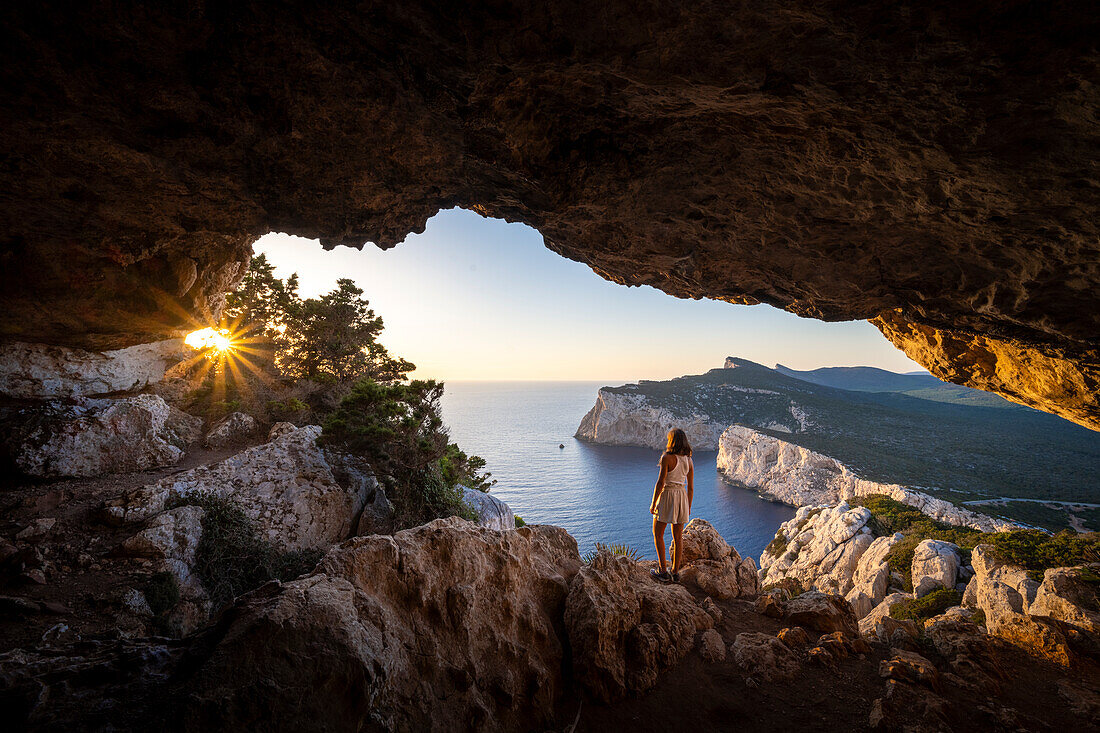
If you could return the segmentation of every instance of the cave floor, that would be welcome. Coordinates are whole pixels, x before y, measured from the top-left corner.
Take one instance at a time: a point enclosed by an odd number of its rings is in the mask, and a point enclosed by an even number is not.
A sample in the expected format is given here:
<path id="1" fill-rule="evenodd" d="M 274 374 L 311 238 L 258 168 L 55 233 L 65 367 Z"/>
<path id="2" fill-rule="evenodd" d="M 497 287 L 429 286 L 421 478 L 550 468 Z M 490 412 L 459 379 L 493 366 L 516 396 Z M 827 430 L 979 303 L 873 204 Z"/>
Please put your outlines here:
<path id="1" fill-rule="evenodd" d="M 562 704 L 559 721 L 577 721 L 575 733 L 605 733 L 624 729 L 637 733 L 679 731 L 783 731 L 792 730 L 847 731 L 868 729 L 874 702 L 886 694 L 887 684 L 879 672 L 879 664 L 893 655 L 887 645 L 871 644 L 871 653 L 850 656 L 831 666 L 817 666 L 804 658 L 794 679 L 768 682 L 753 681 L 735 662 L 732 644 L 738 633 L 753 631 L 774 634 L 786 625 L 756 613 L 751 602 L 736 599 L 719 603 L 724 618 L 716 627 L 729 649 L 725 660 L 716 664 L 705 660 L 697 647 L 649 692 L 612 704 L 601 704 L 585 698 L 578 711 L 578 698 Z M 883 723 L 889 731 L 899 722 L 911 731 L 968 730 L 1081 731 L 1100 729 L 1100 665 L 1087 661 L 1071 671 L 1028 655 L 1018 648 L 994 641 L 996 668 L 982 670 L 995 679 L 994 687 L 956 687 L 945 681 L 936 694 L 920 689 L 943 722 L 935 721 L 918 705 L 910 710 L 911 719 Z M 811 647 L 818 634 L 810 631 Z"/>
<path id="2" fill-rule="evenodd" d="M 88 639 L 130 638 L 154 633 L 148 618 L 133 612 L 122 601 L 129 588 L 141 588 L 152 573 L 153 561 L 117 556 L 114 549 L 138 530 L 132 526 L 115 527 L 101 520 L 103 502 L 174 474 L 225 459 L 250 446 L 239 445 L 216 450 L 193 447 L 177 465 L 148 471 L 89 478 L 30 481 L 11 478 L 0 479 L 0 541 L 14 542 L 15 534 L 38 518 L 52 518 L 57 520 L 47 533 L 30 545 L 39 553 L 44 585 L 21 574 L 0 575 L 0 651 L 33 647 L 45 641 L 60 642 Z"/>

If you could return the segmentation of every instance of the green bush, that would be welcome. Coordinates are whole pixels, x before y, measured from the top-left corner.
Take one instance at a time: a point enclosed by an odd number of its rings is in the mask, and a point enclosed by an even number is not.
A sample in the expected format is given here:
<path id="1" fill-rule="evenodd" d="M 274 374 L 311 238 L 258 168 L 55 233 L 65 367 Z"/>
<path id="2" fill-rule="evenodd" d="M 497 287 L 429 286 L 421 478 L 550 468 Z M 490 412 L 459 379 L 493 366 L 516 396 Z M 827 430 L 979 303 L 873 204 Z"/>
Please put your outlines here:
<path id="1" fill-rule="evenodd" d="M 212 493 L 199 493 L 190 495 L 174 502 L 174 506 L 193 505 L 203 508 L 202 535 L 196 553 L 195 569 L 215 607 L 220 608 L 230 603 L 234 598 L 271 580 L 288 581 L 311 570 L 323 554 L 317 550 L 285 551 L 260 536 L 242 508 L 233 499 L 220 497 Z"/>
<path id="2" fill-rule="evenodd" d="M 888 553 L 887 558 L 891 571 L 899 573 L 904 580 L 905 591 L 912 591 L 911 567 L 916 546 L 925 539 L 931 539 L 950 542 L 959 546 L 965 562 L 971 549 L 989 536 L 977 530 L 947 524 L 933 519 L 916 509 L 884 495 L 867 495 L 853 501 L 854 505 L 867 507 L 873 514 L 869 524 L 876 536 L 885 536 L 900 532 L 906 537 L 894 545 Z"/>
<path id="3" fill-rule="evenodd" d="M 526 526 L 525 520 L 519 515 L 514 515 L 515 522 L 515 526 L 518 528 Z"/>
<path id="4" fill-rule="evenodd" d="M 890 606 L 890 616 L 895 619 L 921 621 L 940 614 L 952 607 L 960 605 L 961 601 L 961 594 L 953 589 L 941 589 L 932 592 L 921 598 L 904 601 Z"/>
<path id="5" fill-rule="evenodd" d="M 321 443 L 363 458 L 386 485 L 387 493 L 395 505 L 395 524 L 398 529 L 415 526 L 439 517 L 455 515 L 471 518 L 471 510 L 462 500 L 462 485 L 487 492 L 493 482 L 484 470 L 485 461 L 477 456 L 468 456 L 450 441 L 439 410 L 444 384 L 428 380 L 414 380 L 408 383 L 383 384 L 365 378 L 359 381 L 325 422 Z"/>
<path id="6" fill-rule="evenodd" d="M 1000 560 L 1039 573 L 1049 568 L 1072 566 L 1089 563 L 1100 562 L 1100 533 L 1079 534 L 1069 531 L 1064 531 L 1052 536 L 1038 530 L 1020 530 L 1011 532 L 988 534 L 982 541 L 993 546 L 993 554 Z"/>

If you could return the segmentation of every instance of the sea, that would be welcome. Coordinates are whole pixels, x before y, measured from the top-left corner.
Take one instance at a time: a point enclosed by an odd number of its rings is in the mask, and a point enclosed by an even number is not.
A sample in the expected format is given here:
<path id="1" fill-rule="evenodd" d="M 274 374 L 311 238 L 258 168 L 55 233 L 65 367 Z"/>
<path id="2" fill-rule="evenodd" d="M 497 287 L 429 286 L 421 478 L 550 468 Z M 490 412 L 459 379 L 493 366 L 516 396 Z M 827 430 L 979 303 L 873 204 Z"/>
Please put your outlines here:
<path id="1" fill-rule="evenodd" d="M 652 516 L 648 511 L 656 478 L 659 451 L 645 448 L 596 445 L 573 437 L 582 418 L 593 405 L 602 382 L 477 382 L 447 381 L 442 402 L 443 417 L 453 439 L 465 452 L 483 457 L 496 483 L 490 491 L 530 524 L 550 524 L 563 527 L 577 540 L 582 554 L 592 550 L 597 542 L 626 544 L 647 558 L 656 558 L 651 531 Z M 692 516 L 706 519 L 743 555 L 758 559 L 781 523 L 793 517 L 794 508 L 761 499 L 756 492 L 724 483 L 716 473 L 716 452 L 696 451 Z"/>

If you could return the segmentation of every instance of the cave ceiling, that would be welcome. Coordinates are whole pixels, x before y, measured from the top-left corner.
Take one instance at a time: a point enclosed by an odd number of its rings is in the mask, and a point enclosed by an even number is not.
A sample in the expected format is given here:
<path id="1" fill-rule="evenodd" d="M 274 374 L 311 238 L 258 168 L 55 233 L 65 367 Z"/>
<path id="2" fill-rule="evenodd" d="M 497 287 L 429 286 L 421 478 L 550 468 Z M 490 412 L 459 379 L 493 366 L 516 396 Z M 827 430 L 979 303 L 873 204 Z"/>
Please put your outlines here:
<path id="1" fill-rule="evenodd" d="M 980 387 L 1100 429 L 1100 252 L 1096 212 L 1100 200 L 1097 15 L 1091 2 L 611 2 L 372 3 L 9 3 L 3 7 L 0 242 L 0 338 L 109 349 L 174 335 L 216 315 L 224 294 L 242 277 L 254 238 L 274 230 L 320 239 L 325 246 L 395 246 L 440 209 L 459 206 L 538 228 L 551 249 L 620 284 L 653 286 L 678 297 L 770 304 L 804 316 L 827 320 L 870 319 L 898 346 L 944 379 Z"/>

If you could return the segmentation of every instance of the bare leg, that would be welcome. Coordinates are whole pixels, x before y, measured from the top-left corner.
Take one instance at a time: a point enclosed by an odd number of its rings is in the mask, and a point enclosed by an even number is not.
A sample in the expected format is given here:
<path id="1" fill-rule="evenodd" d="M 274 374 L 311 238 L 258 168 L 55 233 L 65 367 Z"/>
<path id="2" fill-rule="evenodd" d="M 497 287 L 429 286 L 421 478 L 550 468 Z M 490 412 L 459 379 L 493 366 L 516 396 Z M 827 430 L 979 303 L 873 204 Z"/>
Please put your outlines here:
<path id="1" fill-rule="evenodd" d="M 666 549 L 664 536 L 667 523 L 659 522 L 655 517 L 653 521 L 653 528 L 654 544 L 658 555 L 660 571 L 665 573 L 666 569 Z"/>
<path id="2" fill-rule="evenodd" d="M 683 523 L 672 524 L 673 545 L 672 548 L 672 555 L 673 559 L 672 568 L 672 573 L 679 573 L 682 563 L 682 534 L 684 527 Z"/>

